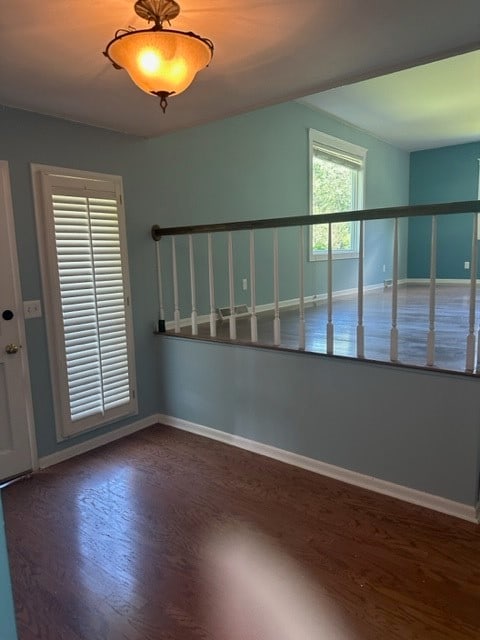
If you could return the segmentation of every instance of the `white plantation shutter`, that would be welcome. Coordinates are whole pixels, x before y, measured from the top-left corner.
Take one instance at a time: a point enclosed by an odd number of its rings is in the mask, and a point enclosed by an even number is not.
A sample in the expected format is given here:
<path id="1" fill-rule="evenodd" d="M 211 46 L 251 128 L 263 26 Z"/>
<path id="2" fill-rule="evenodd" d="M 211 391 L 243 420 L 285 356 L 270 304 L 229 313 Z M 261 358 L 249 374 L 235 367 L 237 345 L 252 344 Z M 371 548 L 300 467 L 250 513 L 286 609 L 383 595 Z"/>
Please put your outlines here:
<path id="1" fill-rule="evenodd" d="M 131 315 L 129 303 L 128 276 L 124 246 L 123 213 L 119 185 L 106 180 L 71 177 L 43 172 L 42 177 L 43 196 L 47 216 L 46 233 L 50 273 L 52 314 L 56 317 L 54 344 L 55 356 L 58 382 L 59 413 L 61 417 L 63 435 L 71 435 L 134 412 L 136 408 L 133 357 L 131 342 Z"/>

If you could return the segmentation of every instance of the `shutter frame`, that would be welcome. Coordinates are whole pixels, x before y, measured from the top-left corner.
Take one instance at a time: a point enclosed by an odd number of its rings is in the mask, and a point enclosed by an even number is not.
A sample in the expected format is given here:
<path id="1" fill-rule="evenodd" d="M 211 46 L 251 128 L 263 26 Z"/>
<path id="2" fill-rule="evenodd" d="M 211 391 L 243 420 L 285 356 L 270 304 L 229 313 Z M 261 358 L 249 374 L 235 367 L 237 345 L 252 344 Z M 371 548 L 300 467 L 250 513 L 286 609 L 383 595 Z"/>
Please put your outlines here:
<path id="1" fill-rule="evenodd" d="M 137 413 L 135 361 L 133 347 L 133 330 L 131 309 L 127 303 L 130 294 L 124 213 L 120 197 L 122 186 L 121 177 L 32 165 L 36 216 L 39 239 L 45 312 L 56 423 L 57 439 L 61 440 L 119 419 Z M 82 400 L 82 386 L 72 379 L 69 387 L 66 373 L 70 367 L 70 375 L 81 375 L 82 360 L 78 360 L 79 371 L 72 369 L 75 356 L 91 348 L 88 322 L 75 334 L 64 330 L 64 320 L 61 312 L 63 299 L 69 323 L 76 317 L 77 304 L 84 305 L 88 286 L 83 291 L 77 284 L 85 275 L 85 271 L 91 269 L 81 252 L 88 253 L 88 243 L 77 251 L 80 243 L 76 239 L 76 228 L 81 228 L 69 214 L 62 216 L 62 196 L 86 199 L 94 214 L 95 237 L 91 249 L 98 259 L 99 273 L 99 286 L 94 282 L 95 313 L 99 297 L 102 306 L 101 315 L 104 328 L 110 324 L 109 315 L 118 305 L 119 295 L 124 299 L 120 316 L 123 326 L 122 342 L 123 364 L 127 366 L 127 376 L 121 379 L 121 393 L 110 393 L 111 402 L 102 391 L 102 411 L 89 407 L 95 413 L 90 416 L 87 401 L 82 401 L 86 412 L 81 414 Z M 111 221 L 101 208 L 109 198 L 117 219 L 116 236 L 112 244 Z M 104 334 L 105 353 L 104 362 L 115 363 L 114 345 L 108 336 Z M 57 241 L 65 251 L 62 290 L 57 258 Z M 55 225 L 53 197 L 57 198 L 57 229 Z M 93 385 L 91 396 L 86 395 L 95 405 L 95 395 L 98 391 Z M 69 264 L 69 251 L 75 259 L 76 264 Z M 115 271 L 112 277 L 111 266 L 114 262 Z M 79 205 L 80 200 L 70 200 L 74 204 Z M 85 367 L 93 364 L 84 360 Z"/>

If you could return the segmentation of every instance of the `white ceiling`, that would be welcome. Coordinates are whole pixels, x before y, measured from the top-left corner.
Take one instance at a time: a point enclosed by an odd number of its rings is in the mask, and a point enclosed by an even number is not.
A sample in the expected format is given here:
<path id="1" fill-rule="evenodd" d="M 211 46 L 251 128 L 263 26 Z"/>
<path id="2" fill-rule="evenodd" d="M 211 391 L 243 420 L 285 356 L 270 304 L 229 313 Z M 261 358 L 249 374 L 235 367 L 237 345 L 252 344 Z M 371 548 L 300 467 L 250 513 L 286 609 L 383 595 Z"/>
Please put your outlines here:
<path id="1" fill-rule="evenodd" d="M 304 98 L 301 102 L 322 110 L 357 126 L 398 147 L 409 151 L 458 144 L 480 140 L 480 50 L 327 91 Z"/>
<path id="2" fill-rule="evenodd" d="M 138 90 L 123 71 L 115 71 L 101 53 L 116 30 L 130 26 L 145 28 L 146 23 L 135 15 L 132 0 L 45 0 L 41 3 L 30 0 L 2 1 L 0 24 L 0 103 L 142 136 L 153 136 L 317 92 L 480 47 L 480 0 L 279 0 L 180 0 L 182 11 L 172 28 L 191 30 L 214 41 L 215 55 L 210 67 L 200 73 L 191 88 L 171 101 L 165 116 L 161 113 L 157 100 Z"/>

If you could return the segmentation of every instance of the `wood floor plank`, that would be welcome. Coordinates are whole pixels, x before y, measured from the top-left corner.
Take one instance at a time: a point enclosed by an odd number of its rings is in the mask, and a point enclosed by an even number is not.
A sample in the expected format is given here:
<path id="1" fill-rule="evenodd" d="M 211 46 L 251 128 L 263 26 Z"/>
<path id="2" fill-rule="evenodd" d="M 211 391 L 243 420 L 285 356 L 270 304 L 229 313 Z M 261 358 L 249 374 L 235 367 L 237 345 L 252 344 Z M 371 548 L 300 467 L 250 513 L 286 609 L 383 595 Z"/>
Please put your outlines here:
<path id="1" fill-rule="evenodd" d="M 3 498 L 20 640 L 195 640 L 213 638 L 205 603 L 205 574 L 201 556 L 210 531 L 230 521 L 245 523 L 265 533 L 291 556 L 322 586 L 344 612 L 355 629 L 358 640 L 471 640 L 480 638 L 480 527 L 472 524 L 379 495 L 220 443 L 165 427 L 154 427 L 34 475 L 31 479 L 11 485 L 4 491 Z"/>

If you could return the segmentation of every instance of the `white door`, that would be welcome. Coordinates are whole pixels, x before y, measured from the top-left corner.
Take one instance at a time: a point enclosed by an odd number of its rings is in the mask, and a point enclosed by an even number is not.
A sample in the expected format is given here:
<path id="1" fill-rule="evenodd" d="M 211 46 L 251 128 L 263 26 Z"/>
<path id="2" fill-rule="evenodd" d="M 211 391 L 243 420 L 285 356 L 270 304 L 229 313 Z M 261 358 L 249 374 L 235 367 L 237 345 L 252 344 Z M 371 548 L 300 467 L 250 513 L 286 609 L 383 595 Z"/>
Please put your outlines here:
<path id="1" fill-rule="evenodd" d="M 12 205 L 10 190 L 8 167 L 6 162 L 0 160 L 0 481 L 19 475 L 33 468 L 36 453 L 33 438 L 33 422 L 25 340 L 22 301 L 20 290 Z"/>

